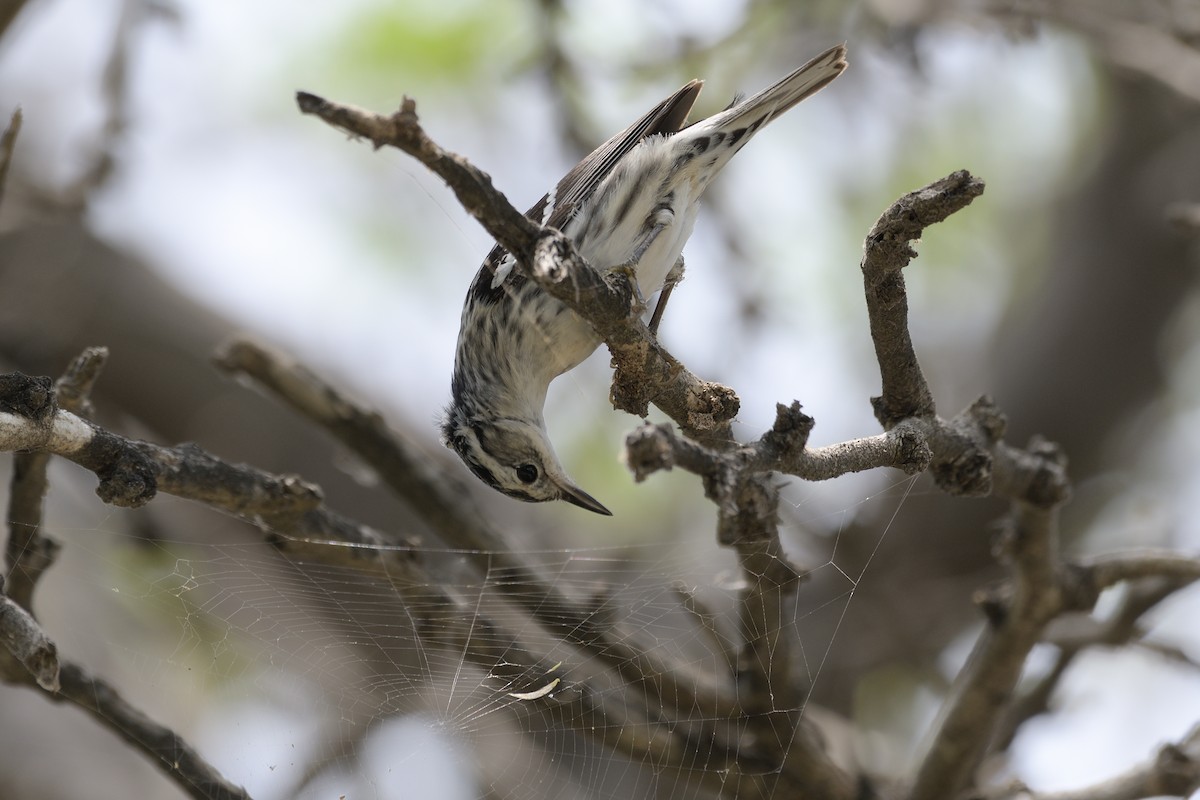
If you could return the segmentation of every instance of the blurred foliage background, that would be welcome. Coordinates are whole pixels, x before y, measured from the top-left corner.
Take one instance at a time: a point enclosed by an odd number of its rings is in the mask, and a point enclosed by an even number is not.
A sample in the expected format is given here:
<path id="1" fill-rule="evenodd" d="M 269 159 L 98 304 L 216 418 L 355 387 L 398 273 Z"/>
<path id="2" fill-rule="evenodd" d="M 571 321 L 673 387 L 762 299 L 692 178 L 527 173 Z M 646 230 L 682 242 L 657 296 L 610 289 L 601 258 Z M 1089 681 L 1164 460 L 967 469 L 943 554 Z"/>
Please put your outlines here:
<path id="1" fill-rule="evenodd" d="M 878 388 L 857 267 L 862 240 L 878 213 L 897 196 L 961 167 L 987 180 L 987 195 L 929 236 L 908 276 L 914 337 L 944 416 L 987 392 L 1007 414 L 1014 443 L 1040 432 L 1066 448 L 1077 492 L 1065 521 L 1073 550 L 1156 544 L 1195 550 L 1199 379 L 1195 226 L 1186 222 L 1200 186 L 1200 3 L 1183 0 L 1008 2 L 945 0 L 635 2 L 631 0 L 357 0 L 338 4 L 206 3 L 183 0 L 27 0 L 0 8 L 0 113 L 20 105 L 26 117 L 0 210 L 0 367 L 55 376 L 84 345 L 106 344 L 113 355 L 96 393 L 99 422 L 125 433 L 166 443 L 191 440 L 226 458 L 318 481 L 331 506 L 387 531 L 421 534 L 421 524 L 321 434 L 208 366 L 216 345 L 245 330 L 285 349 L 380 412 L 433 459 L 451 459 L 437 442 L 462 297 L 490 241 L 443 187 L 405 156 L 346 141 L 294 109 L 297 88 L 384 112 L 411 95 L 431 136 L 485 168 L 519 208 L 529 206 L 579 157 L 689 78 L 706 78 L 699 114 L 723 108 L 736 91 L 755 91 L 836 41 L 849 42 L 851 68 L 837 83 L 771 126 L 715 184 L 686 254 L 689 270 L 668 311 L 661 338 L 696 374 L 731 385 L 742 395 L 741 432 L 749 439 L 770 425 L 776 403 L 799 399 L 816 419 L 815 444 L 877 433 L 868 398 Z M 979 623 L 970 593 L 995 576 L 989 546 L 1000 503 L 955 501 L 883 474 L 788 488 L 784 524 L 797 556 L 817 569 L 806 593 L 843 600 L 836 614 L 807 616 L 800 636 L 830 646 L 813 697 L 873 732 L 866 758 L 901 762 Z M 221 697 L 223 680 L 178 693 L 179 641 L 223 639 L 140 618 L 155 592 L 126 586 L 133 576 L 179 573 L 163 541 L 204 550 L 255 541 L 242 525 L 168 499 L 134 514 L 103 507 L 91 494 L 92 477 L 61 463 L 53 472 L 49 531 L 69 544 L 38 598 L 42 621 L 79 655 L 219 753 L 222 724 L 260 725 L 273 746 L 297 733 L 231 712 L 247 695 Z M 709 505 L 689 475 L 668 475 L 635 486 L 618 459 L 622 436 L 638 422 L 607 407 L 607 358 L 602 352 L 552 387 L 547 423 L 570 472 L 617 515 L 593 520 L 568 507 L 524 507 L 473 485 L 475 497 L 528 549 L 627 548 L 631 562 L 648 541 L 688 555 L 661 560 L 701 585 L 720 567 Z M 1023 728 L 1006 769 L 1046 787 L 1099 778 L 1137 760 L 1193 724 L 1200 697 L 1194 592 L 1160 610 L 1150 633 L 1162 648 L 1092 654 L 1074 667 L 1052 714 Z M 175 789 L 104 733 L 18 689 L 0 689 L 0 773 L 14 797 L 175 797 Z M 244 752 L 216 762 L 264 798 L 288 783 L 265 774 L 266 758 Z M 226 652 L 196 662 L 219 677 L 244 671 Z M 123 587 L 144 602 L 81 599 Z"/>

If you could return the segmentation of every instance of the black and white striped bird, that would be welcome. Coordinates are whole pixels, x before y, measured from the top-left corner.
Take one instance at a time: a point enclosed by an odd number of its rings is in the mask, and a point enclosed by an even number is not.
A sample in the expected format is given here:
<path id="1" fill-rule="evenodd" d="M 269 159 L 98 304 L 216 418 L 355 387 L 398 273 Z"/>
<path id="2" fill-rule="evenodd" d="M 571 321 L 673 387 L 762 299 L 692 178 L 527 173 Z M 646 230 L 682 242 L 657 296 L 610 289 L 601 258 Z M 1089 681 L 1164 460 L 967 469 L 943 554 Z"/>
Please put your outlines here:
<path id="1" fill-rule="evenodd" d="M 557 228 L 572 240 L 579 253 L 596 269 L 630 268 L 643 298 L 661 289 L 692 231 L 702 193 L 731 157 L 770 121 L 828 84 L 846 68 L 844 45 L 831 48 L 770 87 L 700 122 L 685 124 L 703 83 L 694 79 L 579 162 L 526 215 L 544 225 Z M 470 287 L 463 309 L 452 381 L 452 397 L 442 426 L 445 441 L 479 479 L 506 495 L 529 502 L 563 500 L 603 515 L 612 513 L 568 478 L 546 434 L 543 410 L 550 381 L 584 361 L 601 342 L 590 325 L 561 302 L 548 295 L 516 269 L 514 257 L 497 244 L 488 255 Z"/>

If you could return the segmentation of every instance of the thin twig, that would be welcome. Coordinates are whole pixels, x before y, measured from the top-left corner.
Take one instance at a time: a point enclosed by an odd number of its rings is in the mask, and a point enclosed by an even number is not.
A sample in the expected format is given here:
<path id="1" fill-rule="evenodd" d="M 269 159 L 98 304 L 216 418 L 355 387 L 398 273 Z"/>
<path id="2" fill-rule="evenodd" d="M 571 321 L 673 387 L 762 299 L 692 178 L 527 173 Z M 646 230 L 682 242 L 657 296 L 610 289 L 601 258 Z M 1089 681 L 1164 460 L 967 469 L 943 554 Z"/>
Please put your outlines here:
<path id="1" fill-rule="evenodd" d="M 16 143 L 23 121 L 22 110 L 18 106 L 13 112 L 9 124 L 0 138 L 0 202 L 2 202 L 4 192 L 7 185 L 8 174 L 12 161 Z M 0 10 L 0 17 L 4 12 Z"/>
<path id="2" fill-rule="evenodd" d="M 8 597 L 0 594 L 0 640 L 9 654 L 19 662 L 40 687 L 51 692 L 57 691 L 59 687 L 59 665 L 56 646 L 44 632 L 27 610 Z M 5 678 L 16 679 L 9 670 L 5 669 Z"/>
<path id="3" fill-rule="evenodd" d="M 1200 102 L 1200 53 L 1179 31 L 1174 30 L 1152 11 L 1147 13 L 1155 4 L 1123 3 L 1098 3 L 1093 0 L 1006 0 L 991 3 L 988 10 L 994 15 L 1004 17 L 1036 17 L 1072 28 L 1093 40 L 1096 52 L 1116 65 L 1139 72 L 1169 88 L 1188 100 Z"/>
<path id="4" fill-rule="evenodd" d="M 27 4 L 29 0 L 0 0 L 0 37 L 6 34 L 13 21 Z"/>
<path id="5" fill-rule="evenodd" d="M 151 720 L 133 707 L 108 683 L 87 673 L 81 666 L 69 661 L 63 661 L 60 672 L 61 690 L 47 696 L 56 700 L 68 700 L 95 716 L 103 725 L 114 730 L 125 740 L 148 757 L 181 788 L 196 800 L 250 800 L 250 795 L 242 788 L 230 782 L 177 733 Z"/>
<path id="6" fill-rule="evenodd" d="M 1019 503 L 1014 506 L 1010 531 L 1006 538 L 1014 571 L 1015 594 L 1000 618 L 981 635 L 948 700 L 925 753 L 920 760 L 908 798 L 912 800 L 936 800 L 956 796 L 973 783 L 976 772 L 1003 717 L 1030 650 L 1037 644 L 1047 623 L 1063 610 L 1062 596 L 1055 578 L 1057 509 L 1042 509 Z"/>
<path id="7" fill-rule="evenodd" d="M 1080 560 L 1078 566 L 1087 572 L 1087 578 L 1097 592 L 1123 581 L 1150 578 L 1163 578 L 1187 582 L 1200 579 L 1200 558 L 1165 550 L 1156 551 L 1147 549 L 1124 552 L 1112 552 Z"/>
<path id="8" fill-rule="evenodd" d="M 1177 743 L 1164 745 L 1153 757 L 1123 773 L 1094 785 L 1071 791 L 1042 793 L 1023 791 L 1017 796 L 1022 800 L 1139 800 L 1152 797 L 1189 797 L 1200 788 L 1200 726 L 1196 726 Z"/>
<path id="9" fill-rule="evenodd" d="M 319 489 L 294 476 L 277 476 L 248 466 L 225 463 L 192 444 L 169 448 L 116 435 L 55 405 L 48 380 L 15 374 L 0 376 L 0 451 L 35 450 L 62 456 L 96 473 L 100 480 L 97 495 L 115 505 L 138 506 L 149 502 L 159 491 L 202 502 L 265 529 L 272 544 L 285 553 L 317 555 L 324 561 L 389 571 L 389 563 L 404 561 L 412 543 L 384 534 L 339 515 L 323 506 Z"/>

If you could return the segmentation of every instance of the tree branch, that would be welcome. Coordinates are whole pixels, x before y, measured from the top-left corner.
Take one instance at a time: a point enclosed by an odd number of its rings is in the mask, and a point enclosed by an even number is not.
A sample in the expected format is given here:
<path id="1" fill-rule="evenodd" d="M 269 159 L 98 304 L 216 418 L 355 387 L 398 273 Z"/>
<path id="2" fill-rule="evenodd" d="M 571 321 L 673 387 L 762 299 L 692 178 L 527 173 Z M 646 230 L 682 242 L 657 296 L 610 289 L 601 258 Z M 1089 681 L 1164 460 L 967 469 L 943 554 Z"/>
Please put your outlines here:
<path id="1" fill-rule="evenodd" d="M 1089 647 L 1097 645 L 1117 646 L 1129 643 L 1139 632 L 1139 622 L 1143 615 L 1184 586 L 1185 582 L 1153 579 L 1134 585 L 1122 600 L 1117 610 L 1086 641 L 1071 641 L 1051 640 L 1060 650 L 1051 669 L 1011 703 L 999 727 L 992 747 L 1000 752 L 1007 749 L 1020 726 L 1027 720 L 1048 710 L 1051 698 L 1063 676 L 1078 656 Z"/>
<path id="2" fill-rule="evenodd" d="M 245 789 L 229 782 L 213 767 L 205 761 L 191 745 L 175 732 L 152 721 L 132 706 L 109 684 L 90 675 L 80 666 L 65 660 L 60 670 L 61 690 L 47 697 L 56 700 L 69 700 L 90 713 L 104 726 L 116 731 L 123 739 L 148 756 L 175 783 L 196 800 L 251 800 Z"/>
<path id="3" fill-rule="evenodd" d="M 18 106 L 12 113 L 9 124 L 0 138 L 0 200 L 2 200 L 4 191 L 7 185 L 7 180 L 17 139 L 23 122 L 22 110 Z M 4 11 L 4 5 L 0 3 L 0 36 L 5 24 L 2 18 Z"/>
<path id="4" fill-rule="evenodd" d="M 868 234 L 861 263 L 871 331 L 881 372 L 882 395 L 872 400 L 877 418 L 886 430 L 905 419 L 931 417 L 936 411 L 932 395 L 920 369 L 908 330 L 906 293 L 902 270 L 917 256 L 911 242 L 919 239 L 924 229 L 963 208 L 983 193 L 984 183 L 964 171 L 960 171 L 898 199 L 878 220 Z"/>
<path id="5" fill-rule="evenodd" d="M 1057 509 L 1044 509 L 1016 502 L 1013 509 L 1010 527 L 1005 537 L 1006 550 L 1013 567 L 1014 594 L 1007 608 L 996 610 L 990 627 L 981 635 L 944 708 L 925 755 L 921 758 L 908 797 L 912 800 L 933 800 L 954 796 L 971 785 L 1007 708 L 1029 652 L 1041 637 L 1044 627 L 1064 609 L 1063 596 L 1056 579 Z"/>
<path id="6" fill-rule="evenodd" d="M 1113 552 L 1081 560 L 1077 566 L 1084 571 L 1082 577 L 1096 593 L 1123 581 L 1151 578 L 1163 578 L 1181 582 L 1180 587 L 1200 578 L 1200 559 L 1171 551 L 1135 550 L 1126 552 Z"/>
<path id="7" fill-rule="evenodd" d="M 9 654 L 18 661 L 42 689 L 52 692 L 59 690 L 59 665 L 56 646 L 43 631 L 29 612 L 7 596 L 0 595 L 0 638 Z M 12 664 L 5 664 L 0 671 L 8 679 L 16 679 L 16 671 L 10 668 Z"/>
<path id="8" fill-rule="evenodd" d="M 4 35 L 20 12 L 27 4 L 28 0 L 0 0 L 0 36 Z"/>
<path id="9" fill-rule="evenodd" d="M 1066 792 L 1034 793 L 1023 790 L 1018 796 L 1024 800 L 1139 800 L 1158 796 L 1189 797 L 1200 787 L 1200 726 L 1196 726 L 1177 743 L 1163 746 L 1151 760 L 1113 778 L 1085 788 Z"/>

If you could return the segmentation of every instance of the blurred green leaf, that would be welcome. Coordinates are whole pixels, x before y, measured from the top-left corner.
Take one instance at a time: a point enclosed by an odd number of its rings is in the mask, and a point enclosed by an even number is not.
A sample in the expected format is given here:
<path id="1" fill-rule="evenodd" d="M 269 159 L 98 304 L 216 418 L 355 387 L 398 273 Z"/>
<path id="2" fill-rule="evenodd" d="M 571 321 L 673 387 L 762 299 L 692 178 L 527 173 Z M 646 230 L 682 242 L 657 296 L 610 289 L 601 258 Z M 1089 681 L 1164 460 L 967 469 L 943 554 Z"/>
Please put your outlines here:
<path id="1" fill-rule="evenodd" d="M 524 42 L 536 41 L 526 30 L 531 23 L 526 4 L 514 0 L 450 0 L 439 3 L 382 4 L 366 10 L 348 21 L 344 30 L 335 37 L 338 44 L 331 54 L 333 73 L 343 80 L 368 85 L 384 80 L 393 83 L 398 75 L 424 82 L 467 83 L 476 78 L 503 75 L 516 62 L 526 56 Z"/>

